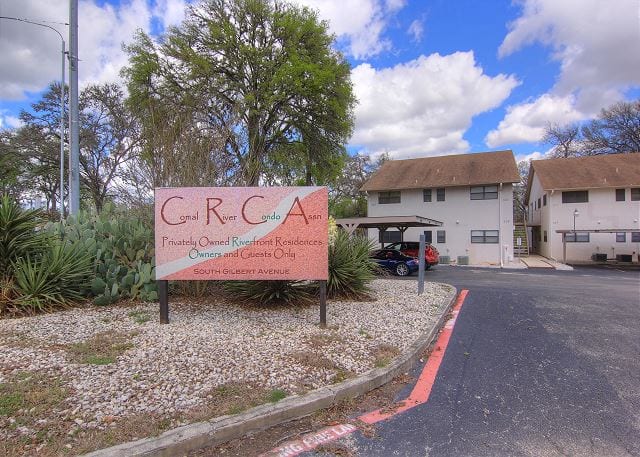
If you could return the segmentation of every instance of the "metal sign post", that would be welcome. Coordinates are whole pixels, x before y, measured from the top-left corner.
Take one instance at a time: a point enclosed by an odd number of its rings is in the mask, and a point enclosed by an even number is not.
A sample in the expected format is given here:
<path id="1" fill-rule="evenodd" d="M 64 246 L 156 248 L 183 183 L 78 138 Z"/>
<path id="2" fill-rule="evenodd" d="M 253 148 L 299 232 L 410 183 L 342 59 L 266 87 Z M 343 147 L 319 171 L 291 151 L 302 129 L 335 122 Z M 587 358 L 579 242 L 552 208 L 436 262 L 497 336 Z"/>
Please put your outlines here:
<path id="1" fill-rule="evenodd" d="M 320 281 L 319 297 L 320 301 L 320 327 L 325 329 L 327 325 L 326 320 L 326 313 L 327 285 L 327 281 L 322 280 L 324 281 Z"/>
<path id="2" fill-rule="evenodd" d="M 424 291 L 425 267 L 425 254 L 426 242 L 425 235 L 421 233 L 420 237 L 419 250 L 419 264 L 418 287 L 418 295 L 421 295 Z"/>

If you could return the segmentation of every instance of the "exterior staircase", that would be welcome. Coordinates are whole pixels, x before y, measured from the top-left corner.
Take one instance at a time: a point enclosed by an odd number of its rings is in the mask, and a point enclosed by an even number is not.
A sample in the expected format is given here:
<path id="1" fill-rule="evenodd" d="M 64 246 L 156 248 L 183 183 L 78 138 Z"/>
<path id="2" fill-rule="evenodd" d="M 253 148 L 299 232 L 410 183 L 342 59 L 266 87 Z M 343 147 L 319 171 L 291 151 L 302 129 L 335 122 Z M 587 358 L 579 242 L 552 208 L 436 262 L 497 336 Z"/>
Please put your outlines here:
<path id="1" fill-rule="evenodd" d="M 518 224 L 514 225 L 513 240 L 513 245 L 514 255 L 519 257 L 528 256 L 530 252 L 529 251 L 528 235 L 527 234 L 526 223 L 522 224 Z M 517 241 L 520 240 L 520 242 Z"/>

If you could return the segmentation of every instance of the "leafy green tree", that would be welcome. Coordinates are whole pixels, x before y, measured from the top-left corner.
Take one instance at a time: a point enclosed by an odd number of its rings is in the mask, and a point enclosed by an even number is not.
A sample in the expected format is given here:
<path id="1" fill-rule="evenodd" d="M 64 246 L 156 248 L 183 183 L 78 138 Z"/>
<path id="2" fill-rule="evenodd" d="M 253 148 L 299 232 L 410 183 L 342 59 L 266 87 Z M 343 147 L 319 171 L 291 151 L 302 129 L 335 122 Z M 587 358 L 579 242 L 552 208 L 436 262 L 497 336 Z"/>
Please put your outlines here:
<path id="1" fill-rule="evenodd" d="M 336 177 L 346 156 L 344 145 L 352 132 L 354 99 L 350 78 L 350 68 L 343 56 L 332 48 L 333 36 L 329 34 L 327 23 L 319 21 L 316 12 L 274 0 L 207 0 L 191 6 L 182 25 L 172 29 L 156 43 L 142 32 L 128 48 L 131 64 L 123 73 L 127 79 L 132 105 L 156 117 L 145 125 L 144 139 L 163 134 L 162 130 L 175 128 L 170 121 L 178 112 L 189 126 L 197 126 L 203 137 L 221 139 L 217 160 L 219 174 L 234 184 L 255 185 L 293 180 L 309 184 L 327 182 Z"/>

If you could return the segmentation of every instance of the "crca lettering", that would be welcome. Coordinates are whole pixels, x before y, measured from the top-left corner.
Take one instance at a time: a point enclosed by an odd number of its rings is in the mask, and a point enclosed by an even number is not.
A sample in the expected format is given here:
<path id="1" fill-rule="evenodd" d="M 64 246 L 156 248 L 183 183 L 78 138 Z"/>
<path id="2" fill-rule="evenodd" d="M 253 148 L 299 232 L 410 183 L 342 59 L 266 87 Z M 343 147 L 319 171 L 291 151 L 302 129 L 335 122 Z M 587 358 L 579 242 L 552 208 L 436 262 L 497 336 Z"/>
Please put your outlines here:
<path id="1" fill-rule="evenodd" d="M 234 220 L 236 216 L 227 216 L 218 212 L 218 208 L 223 204 L 223 199 L 216 197 L 206 198 L 206 208 L 207 212 L 206 225 L 210 225 L 212 213 L 218 219 L 221 224 L 225 224 L 228 220 Z M 308 219 L 300 201 L 299 197 L 295 197 L 291 207 L 288 212 L 283 223 L 286 223 L 289 217 L 303 217 L 306 225 L 308 225 Z M 245 200 L 242 207 L 241 214 L 244 221 L 249 224 L 256 225 L 267 222 L 266 220 L 256 221 L 249 220 L 246 213 L 247 207 L 250 201 L 257 198 L 264 199 L 264 197 L 259 195 L 253 195 Z M 167 225 L 178 225 L 186 223 L 186 220 L 178 222 L 171 222 L 166 218 L 165 209 L 170 201 L 174 199 L 178 199 L 183 200 L 183 197 L 177 196 L 171 196 L 163 204 L 160 211 L 160 217 Z M 297 212 L 293 212 L 295 207 L 297 207 Z"/>

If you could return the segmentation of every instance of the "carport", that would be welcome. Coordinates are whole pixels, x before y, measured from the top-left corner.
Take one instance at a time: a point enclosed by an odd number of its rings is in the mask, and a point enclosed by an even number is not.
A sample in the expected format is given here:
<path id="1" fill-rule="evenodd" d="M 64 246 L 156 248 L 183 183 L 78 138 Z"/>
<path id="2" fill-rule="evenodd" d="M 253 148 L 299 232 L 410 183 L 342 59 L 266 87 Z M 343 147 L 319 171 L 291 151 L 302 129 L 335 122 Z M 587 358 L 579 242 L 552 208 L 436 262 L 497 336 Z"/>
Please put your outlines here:
<path id="1" fill-rule="evenodd" d="M 442 226 L 443 222 L 416 215 L 410 216 L 394 216 L 372 217 L 347 218 L 337 219 L 336 224 L 344 229 L 351 235 L 357 228 L 377 228 L 382 233 L 390 228 L 396 228 L 400 233 L 401 241 L 404 241 L 404 232 L 411 227 L 427 227 Z M 385 243 L 381 243 L 383 248 Z"/>
<path id="2" fill-rule="evenodd" d="M 638 229 L 581 229 L 577 230 L 571 229 L 569 230 L 556 230 L 556 233 L 562 234 L 563 246 L 563 263 L 566 263 L 566 247 L 567 243 L 566 238 L 566 234 L 571 233 L 625 233 L 638 232 Z"/>

